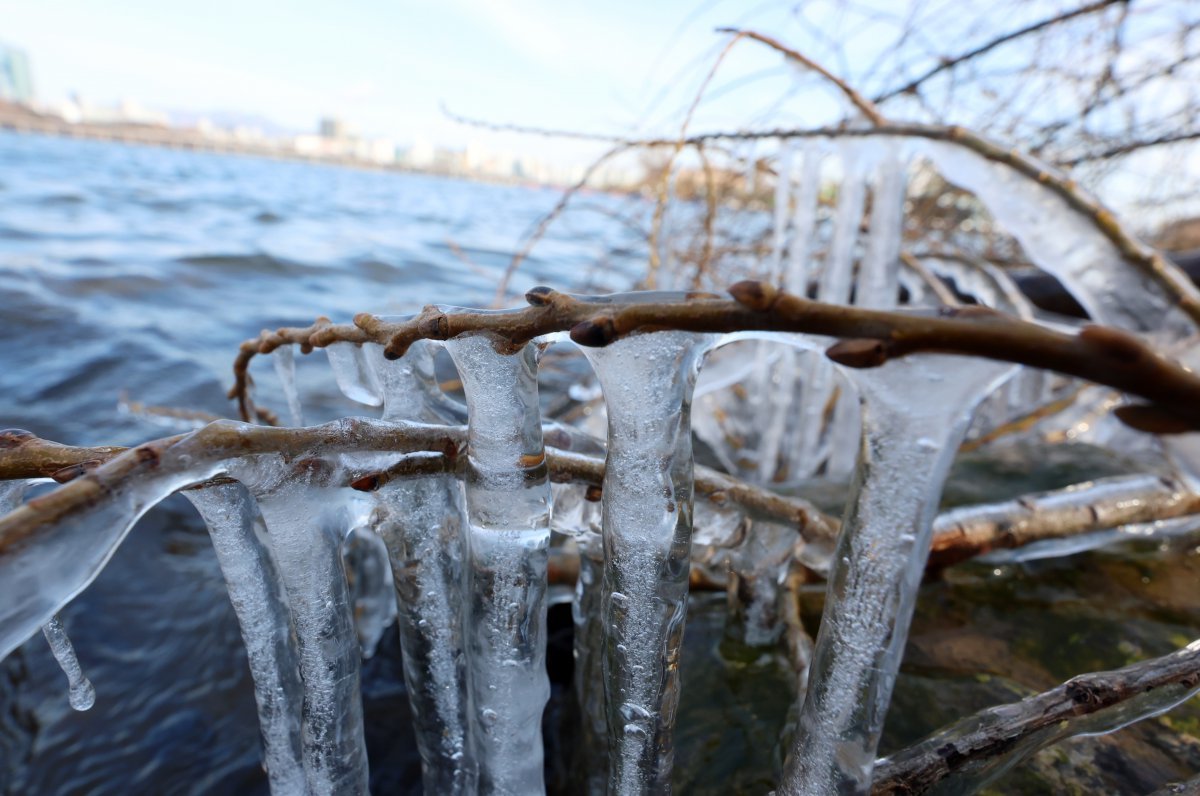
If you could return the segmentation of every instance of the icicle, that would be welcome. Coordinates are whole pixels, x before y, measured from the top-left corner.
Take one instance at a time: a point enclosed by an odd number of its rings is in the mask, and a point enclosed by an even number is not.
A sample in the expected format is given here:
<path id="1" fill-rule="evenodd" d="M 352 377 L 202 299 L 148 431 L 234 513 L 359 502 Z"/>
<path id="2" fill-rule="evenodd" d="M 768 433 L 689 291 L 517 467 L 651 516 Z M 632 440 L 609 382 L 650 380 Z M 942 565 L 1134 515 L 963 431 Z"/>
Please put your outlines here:
<path id="1" fill-rule="evenodd" d="M 602 348 L 584 349 L 603 387 L 609 420 L 608 449 L 602 500 L 605 560 L 602 611 L 605 635 L 605 686 L 610 760 L 609 794 L 668 793 L 673 760 L 672 735 L 679 688 L 678 661 L 686 608 L 692 517 L 691 395 L 703 355 L 716 336 L 664 331 L 627 337 Z"/>
<path id="2" fill-rule="evenodd" d="M 1011 365 L 958 357 L 911 356 L 874 369 L 852 371 L 862 396 L 863 440 L 853 493 L 840 534 L 795 751 L 786 771 L 782 794 L 864 793 L 869 789 L 874 759 L 931 540 L 931 527 L 942 485 L 977 403 L 1014 370 Z"/>
<path id="3" fill-rule="evenodd" d="M 773 283 L 778 283 L 782 274 L 782 265 L 787 236 L 787 224 L 789 213 L 791 178 L 792 144 L 784 140 L 780 145 L 776 168 L 777 175 L 774 194 L 772 252 L 767 273 L 764 278 Z"/>
<path id="4" fill-rule="evenodd" d="M 247 490 L 238 483 L 184 491 L 205 521 L 238 620 L 254 684 L 265 762 L 272 794 L 282 796 L 306 792 L 307 784 L 302 754 L 300 721 L 304 696 L 292 634 L 291 619 L 284 588 L 267 543 L 260 535 L 261 524 L 256 507 Z"/>
<path id="5" fill-rule="evenodd" d="M 73 647 L 61 623 L 60 617 L 56 614 L 42 629 L 53 654 L 68 679 L 69 685 L 69 705 L 77 711 L 86 711 L 94 705 L 96 696 L 95 689 L 83 672 Z"/>
<path id="6" fill-rule="evenodd" d="M 381 389 L 373 368 L 369 362 L 363 347 L 352 343 L 338 342 L 324 348 L 340 390 L 350 399 L 369 406 L 378 406 L 382 404 Z"/>
<path id="7" fill-rule="evenodd" d="M 865 159 L 857 142 L 844 142 L 841 148 L 843 177 L 833 222 L 833 236 L 829 252 L 825 259 L 817 299 L 828 303 L 849 304 L 854 273 L 855 247 L 862 219 L 866 188 L 864 180 Z"/>
<path id="8" fill-rule="evenodd" d="M 290 424 L 294 427 L 302 427 L 304 424 L 301 404 L 295 378 L 295 358 L 293 346 L 283 345 L 273 351 L 272 358 L 275 371 L 280 381 L 288 407 Z"/>
<path id="9" fill-rule="evenodd" d="M 350 584 L 350 592 L 356 631 L 363 659 L 372 658 L 384 632 L 397 618 L 397 595 L 389 560 L 389 553 L 385 543 L 377 534 L 364 527 L 356 527 L 347 536 L 343 543 L 344 564 Z"/>
<path id="10" fill-rule="evenodd" d="M 745 542 L 732 553 L 729 564 L 731 577 L 735 579 L 736 587 L 728 589 L 733 620 L 729 626 L 735 628 L 741 642 L 750 647 L 761 647 L 776 643 L 784 629 L 778 611 L 779 591 L 796 542 L 796 535 L 793 529 L 782 525 L 756 521 L 751 525 Z"/>
<path id="11" fill-rule="evenodd" d="M 536 376 L 536 352 L 532 345 L 508 355 L 496 350 L 500 341 L 486 334 L 454 338 L 445 343 L 458 368 L 470 410 L 466 494 L 469 529 L 467 551 L 470 588 L 466 628 L 473 716 L 471 730 L 478 757 L 480 790 L 487 793 L 526 794 L 543 792 L 542 712 L 549 697 L 549 683 L 545 669 L 547 568 L 550 494 L 542 438 Z"/>
<path id="12" fill-rule="evenodd" d="M 299 671 L 305 689 L 301 719 L 303 759 L 312 795 L 366 794 L 369 788 L 360 691 L 360 649 L 355 630 L 340 546 L 350 524 L 347 490 L 328 487 L 336 478 L 331 465 L 316 459 L 294 464 L 276 457 L 262 457 L 256 462 L 240 460 L 229 471 L 254 494 L 266 526 L 292 615 L 299 653 Z"/>
<path id="13" fill-rule="evenodd" d="M 793 232 L 787 272 L 782 284 L 786 290 L 801 296 L 807 295 L 808 281 L 811 269 L 810 262 L 817 227 L 818 203 L 820 188 L 820 169 L 824 153 L 819 142 L 805 142 L 803 150 L 803 163 L 800 174 L 792 224 Z"/>
<path id="14" fill-rule="evenodd" d="M 572 607 L 574 627 L 573 647 L 575 664 L 574 691 L 581 713 L 580 736 L 573 765 L 573 791 L 589 796 L 606 796 L 608 780 L 608 724 L 603 684 L 604 678 L 605 625 L 601 617 L 604 558 L 602 539 L 597 533 L 579 539 L 580 571 Z"/>
<path id="15" fill-rule="evenodd" d="M 901 159 L 900 147 L 890 140 L 884 144 L 873 185 L 868 237 L 862 264 L 855 286 L 855 305 L 870 308 L 889 309 L 895 307 L 898 300 L 898 276 L 905 193 L 906 161 Z"/>
<path id="16" fill-rule="evenodd" d="M 476 757 L 469 734 L 468 671 L 464 641 L 464 552 L 466 519 L 460 482 L 451 475 L 396 480 L 387 484 L 376 493 L 377 506 L 373 526 L 387 545 L 396 592 L 405 677 L 422 764 L 424 792 L 434 794 L 474 794 L 478 776 Z M 442 423 L 455 421 L 459 406 L 447 400 L 437 385 L 433 359 L 434 344 L 418 340 L 399 361 L 385 361 L 380 346 L 366 345 L 367 356 L 383 389 L 384 420 Z"/>

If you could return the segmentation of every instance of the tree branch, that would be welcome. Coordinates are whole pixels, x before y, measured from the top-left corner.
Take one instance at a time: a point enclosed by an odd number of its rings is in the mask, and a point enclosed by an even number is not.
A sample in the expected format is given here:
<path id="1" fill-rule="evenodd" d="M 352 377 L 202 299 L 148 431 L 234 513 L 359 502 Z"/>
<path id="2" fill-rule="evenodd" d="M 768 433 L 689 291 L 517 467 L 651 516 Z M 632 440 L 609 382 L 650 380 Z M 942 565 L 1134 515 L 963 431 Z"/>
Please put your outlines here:
<path id="1" fill-rule="evenodd" d="M 920 794 L 950 776 L 962 776 L 979 786 L 1038 749 L 1075 734 L 1105 732 L 1168 708 L 1200 690 L 1200 640 L 1174 653 L 1113 671 L 1080 675 L 1053 689 L 1015 704 L 992 707 L 955 723 L 919 743 L 877 763 L 872 794 Z"/>
<path id="2" fill-rule="evenodd" d="M 1099 0 L 1087 5 L 1049 17 L 1020 29 L 1007 33 L 957 56 L 940 59 L 938 64 L 902 86 L 885 92 L 873 98 L 875 103 L 882 103 L 899 95 L 914 93 L 924 83 L 933 77 L 945 71 L 950 70 L 965 62 L 981 56 L 1002 45 L 1025 36 L 1067 21 L 1102 10 L 1112 5 L 1128 3 L 1130 0 Z"/>
<path id="3" fill-rule="evenodd" d="M 397 359 L 418 339 L 446 340 L 467 333 L 488 332 L 514 351 L 540 335 L 569 330 L 572 340 L 582 346 L 602 346 L 629 334 L 667 329 L 703 332 L 763 331 L 790 332 L 844 338 L 826 352 L 831 359 L 849 368 L 876 367 L 892 359 L 920 352 L 977 356 L 1050 370 L 1109 386 L 1146 401 L 1117 409 L 1118 418 L 1136 429 L 1158 433 L 1200 430 L 1200 376 L 1162 357 L 1131 333 L 1099 325 L 1086 326 L 1078 334 L 1067 334 L 977 307 L 946 308 L 937 316 L 826 304 L 785 293 L 764 282 L 739 282 L 731 288 L 732 302 L 710 294 L 627 294 L 603 297 L 575 297 L 542 287 L 525 294 L 530 307 L 500 312 L 445 313 L 431 306 L 405 322 L 387 322 L 366 313 L 356 316 L 354 326 L 317 324 L 303 329 L 280 329 L 243 343 L 234 365 L 235 384 L 230 393 L 246 413 L 249 362 L 257 353 L 268 353 L 283 344 L 300 344 L 302 352 L 340 342 L 384 344 L 387 358 Z"/>

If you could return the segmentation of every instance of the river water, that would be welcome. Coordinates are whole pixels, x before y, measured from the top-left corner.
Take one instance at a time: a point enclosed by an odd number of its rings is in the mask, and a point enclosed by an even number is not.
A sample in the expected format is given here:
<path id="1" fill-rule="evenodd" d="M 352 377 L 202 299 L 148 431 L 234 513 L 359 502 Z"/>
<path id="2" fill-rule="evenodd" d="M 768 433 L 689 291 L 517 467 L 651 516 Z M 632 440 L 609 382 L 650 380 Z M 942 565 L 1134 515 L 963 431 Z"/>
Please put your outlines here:
<path id="1" fill-rule="evenodd" d="M 560 196 L 552 190 L 0 133 L 0 427 L 18 427 L 69 444 L 129 444 L 180 430 L 122 409 L 121 399 L 230 416 L 230 367 L 238 343 L 265 327 L 308 324 L 320 314 L 347 321 L 355 312 L 407 313 L 428 302 L 485 307 L 521 239 Z M 63 621 L 98 692 L 95 708 L 78 714 L 67 705 L 66 683 L 40 636 L 0 663 L 0 792 L 16 794 L 266 794 L 252 690 L 238 631 L 206 533 L 191 506 L 174 497 L 145 517 L 98 579 L 63 612 Z M 1191 541 L 1007 566 L 964 564 L 924 589 L 885 744 L 895 748 L 970 710 L 1043 689 L 1079 671 L 1117 666 L 1171 649 L 1200 635 L 1200 549 Z M 771 786 L 790 697 L 788 675 L 776 656 L 738 647 L 724 633 L 724 597 L 694 600 L 685 641 L 676 782 L 681 793 L 765 793 Z M 628 288 L 640 274 L 644 244 L 611 211 L 648 213 L 636 200 L 597 195 L 554 225 L 512 283 L 518 291 L 537 284 L 600 292 Z M 395 635 L 390 631 L 364 670 L 364 697 L 373 792 L 416 793 L 419 779 Z M 978 501 L 1131 469 L 1117 457 L 1093 451 L 1042 461 L 1037 468 L 992 460 L 963 464 L 957 474 L 958 492 Z M 1061 779 L 1138 792 L 1200 766 L 1200 741 L 1169 744 L 1150 729 L 1093 754 L 1123 761 L 1122 779 Z M 548 712 L 549 782 L 562 782 L 571 705 L 563 696 L 570 674 L 569 608 L 553 607 L 550 667 L 556 695 Z M 321 354 L 297 359 L 308 423 L 362 410 L 340 396 Z M 270 367 L 256 367 L 262 402 L 282 410 Z M 1183 734 L 1200 735 L 1200 709 L 1194 704 L 1172 714 Z M 1026 767 L 1019 792 L 1040 792 L 1057 782 Z M 819 586 L 807 611 L 815 625 Z"/>

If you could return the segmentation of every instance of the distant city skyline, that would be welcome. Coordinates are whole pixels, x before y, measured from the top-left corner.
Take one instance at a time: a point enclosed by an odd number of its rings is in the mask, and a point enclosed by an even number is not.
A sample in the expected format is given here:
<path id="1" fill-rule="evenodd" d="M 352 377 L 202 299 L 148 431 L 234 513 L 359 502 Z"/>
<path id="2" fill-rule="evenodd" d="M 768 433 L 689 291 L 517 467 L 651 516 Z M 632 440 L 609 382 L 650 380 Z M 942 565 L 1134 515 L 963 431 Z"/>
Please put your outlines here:
<path id="1" fill-rule="evenodd" d="M 488 138 L 487 147 L 579 162 L 597 153 L 599 146 L 484 133 L 448 120 L 440 108 L 490 120 L 599 132 L 661 134 L 675 127 L 727 37 L 713 32 L 718 25 L 787 26 L 790 7 L 771 3 L 749 8 L 732 0 L 670 0 L 649 4 L 618 0 L 603 5 L 535 0 L 452 0 L 436 3 L 349 0 L 345 3 L 213 0 L 201 7 L 146 0 L 111 0 L 102 4 L 80 0 L 0 0 L 3 42 L 29 53 L 39 101 L 53 103 L 78 95 L 88 102 L 114 106 L 124 102 L 174 116 L 244 116 L 296 133 L 316 132 L 319 118 L 338 117 L 367 136 L 388 138 L 408 146 L 468 147 Z M 787 68 L 776 53 L 746 45 L 723 66 L 724 84 L 748 75 L 778 73 L 785 79 L 761 90 L 752 81 L 706 105 L 699 120 L 735 127 L 787 87 Z"/>

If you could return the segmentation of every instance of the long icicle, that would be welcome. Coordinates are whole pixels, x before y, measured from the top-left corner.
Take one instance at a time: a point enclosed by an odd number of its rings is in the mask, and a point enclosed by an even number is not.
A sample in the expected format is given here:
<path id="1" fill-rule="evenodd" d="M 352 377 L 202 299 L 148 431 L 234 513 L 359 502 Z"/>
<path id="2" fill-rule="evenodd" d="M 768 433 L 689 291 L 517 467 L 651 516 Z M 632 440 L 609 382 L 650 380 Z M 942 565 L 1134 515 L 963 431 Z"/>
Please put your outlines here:
<path id="1" fill-rule="evenodd" d="M 293 463 L 265 457 L 258 463 L 240 459 L 229 471 L 254 494 L 266 525 L 292 614 L 299 652 L 299 671 L 305 688 L 301 720 L 303 758 L 312 796 L 339 796 L 368 793 L 368 776 L 360 688 L 360 647 L 354 625 L 340 544 L 350 527 L 349 490 L 328 487 L 335 480 L 332 465 L 318 459 Z"/>
<path id="2" fill-rule="evenodd" d="M 534 346 L 528 345 L 514 353 L 502 353 L 496 348 L 507 344 L 489 335 L 456 337 L 445 344 L 460 372 L 469 408 L 466 495 L 468 518 L 468 565 L 467 646 L 472 713 L 472 733 L 479 766 L 479 789 L 481 793 L 525 795 L 544 792 L 541 718 L 550 690 L 545 665 L 546 635 L 546 604 L 550 493 L 540 421 Z"/>
<path id="3" fill-rule="evenodd" d="M 608 413 L 608 447 L 602 497 L 605 562 L 601 611 L 606 638 L 604 669 L 608 730 L 610 794 L 668 793 L 673 760 L 673 726 L 679 694 L 679 660 L 686 609 L 691 544 L 693 471 L 690 419 L 691 396 L 703 356 L 716 336 L 677 332 L 663 332 L 625 337 L 604 348 L 584 349 L 602 385 Z"/>
<path id="4" fill-rule="evenodd" d="M 254 687 L 266 767 L 272 793 L 276 796 L 306 792 L 307 784 L 302 754 L 300 722 L 304 691 L 299 674 L 297 655 L 292 639 L 291 615 L 281 579 L 268 547 L 255 528 L 260 522 L 255 502 L 241 484 L 223 484 L 181 493 L 196 507 L 207 526 L 244 641 Z"/>
<path id="5" fill-rule="evenodd" d="M 855 479 L 834 560 L 795 749 L 787 767 L 780 793 L 798 796 L 826 796 L 837 793 L 867 793 L 875 757 L 932 537 L 932 523 L 946 476 L 976 405 L 1013 371 L 1011 365 L 959 357 L 912 356 L 874 369 L 852 371 L 861 395 L 863 437 Z"/>
<path id="6" fill-rule="evenodd" d="M 422 765 L 424 792 L 431 794 L 472 794 L 477 788 L 478 768 L 469 730 L 468 668 L 464 643 L 464 570 L 466 518 L 460 483 L 452 474 L 393 480 L 377 491 L 374 527 L 387 545 L 395 583 L 405 678 Z M 432 342 L 418 341 L 399 361 L 386 361 L 379 346 L 363 346 L 382 386 L 385 420 L 453 423 L 435 379 Z"/>

